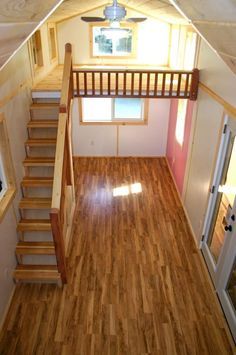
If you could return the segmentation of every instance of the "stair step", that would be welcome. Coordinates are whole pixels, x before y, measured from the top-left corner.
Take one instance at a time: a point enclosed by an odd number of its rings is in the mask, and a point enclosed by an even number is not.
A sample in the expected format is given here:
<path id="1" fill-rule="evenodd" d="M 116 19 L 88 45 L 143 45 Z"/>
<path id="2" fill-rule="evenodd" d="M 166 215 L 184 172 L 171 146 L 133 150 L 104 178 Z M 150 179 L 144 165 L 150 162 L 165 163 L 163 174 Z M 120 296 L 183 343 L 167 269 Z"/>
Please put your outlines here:
<path id="1" fill-rule="evenodd" d="M 52 242 L 29 242 L 21 241 L 20 243 L 19 241 L 16 247 L 16 255 L 55 255 L 55 250 L 54 243 Z"/>
<path id="2" fill-rule="evenodd" d="M 25 281 L 29 280 L 42 281 L 52 280 L 59 281 L 60 279 L 60 274 L 58 271 L 57 266 L 53 265 L 17 265 L 13 275 L 15 280 L 21 281 L 25 280 Z"/>
<path id="3" fill-rule="evenodd" d="M 19 203 L 19 208 L 22 209 L 47 209 L 51 208 L 51 198 L 27 197 L 23 197 Z"/>
<path id="4" fill-rule="evenodd" d="M 53 109 L 58 108 L 59 110 L 59 103 L 33 103 L 30 108 L 33 109 L 42 109 L 47 108 L 45 109 L 51 108 Z"/>
<path id="5" fill-rule="evenodd" d="M 51 177 L 24 177 L 21 183 L 21 186 L 24 187 L 52 187 L 53 183 L 53 178 Z"/>
<path id="6" fill-rule="evenodd" d="M 58 121 L 56 120 L 32 120 L 28 122 L 27 127 L 30 128 L 57 128 L 58 126 Z"/>
<path id="7" fill-rule="evenodd" d="M 55 157 L 28 157 L 23 161 L 23 165 L 26 167 L 41 166 L 54 166 L 55 162 Z"/>
<path id="8" fill-rule="evenodd" d="M 25 142 L 25 146 L 37 147 L 41 147 L 54 146 L 56 145 L 56 139 L 48 138 L 37 138 L 33 139 L 29 139 Z"/>
<path id="9" fill-rule="evenodd" d="M 21 219 L 18 224 L 17 227 L 17 231 L 20 232 L 40 231 L 51 231 L 51 223 L 49 219 Z"/>

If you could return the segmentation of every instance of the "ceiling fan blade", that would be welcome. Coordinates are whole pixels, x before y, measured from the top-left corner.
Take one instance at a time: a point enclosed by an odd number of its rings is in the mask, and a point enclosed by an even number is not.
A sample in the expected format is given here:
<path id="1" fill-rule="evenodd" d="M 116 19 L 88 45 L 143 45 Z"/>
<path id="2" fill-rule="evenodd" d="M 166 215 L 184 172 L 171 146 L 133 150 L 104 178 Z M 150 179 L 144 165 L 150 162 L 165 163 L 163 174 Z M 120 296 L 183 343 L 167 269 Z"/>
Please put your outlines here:
<path id="1" fill-rule="evenodd" d="M 137 23 L 142 22 L 148 19 L 146 18 L 127 18 L 126 21 L 128 22 L 132 22 Z"/>
<path id="2" fill-rule="evenodd" d="M 106 20 L 105 18 L 99 17 L 85 17 L 87 16 L 83 17 L 82 15 L 81 20 L 82 20 L 86 22 L 102 22 Z"/>

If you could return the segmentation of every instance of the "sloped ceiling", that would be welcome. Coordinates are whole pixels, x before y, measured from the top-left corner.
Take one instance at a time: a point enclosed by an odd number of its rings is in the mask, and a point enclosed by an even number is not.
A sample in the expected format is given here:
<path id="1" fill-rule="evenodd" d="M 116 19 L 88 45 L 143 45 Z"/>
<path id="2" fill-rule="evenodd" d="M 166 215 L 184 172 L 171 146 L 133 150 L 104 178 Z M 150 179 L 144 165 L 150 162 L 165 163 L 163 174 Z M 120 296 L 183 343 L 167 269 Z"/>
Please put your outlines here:
<path id="1" fill-rule="evenodd" d="M 31 34 L 41 23 L 63 0 L 49 0 L 45 1 L 33 0 L 0 0 L 0 70 L 29 37 Z"/>
<path id="2" fill-rule="evenodd" d="M 186 21 L 180 13 L 172 6 L 168 0 L 119 0 L 119 4 L 121 4 L 128 8 L 135 10 L 147 16 L 156 18 L 157 19 L 173 23 L 186 23 Z M 55 11 L 51 17 L 52 21 L 59 22 L 67 19 L 74 16 L 80 15 L 89 11 L 108 4 L 112 4 L 112 0 L 92 0 L 88 1 L 84 0 L 64 0 L 60 7 Z M 102 17 L 102 10 L 101 15 Z"/>
<path id="3" fill-rule="evenodd" d="M 202 36 L 221 57 L 234 73 L 236 73 L 236 0 L 170 0 L 173 5 L 184 14 Z"/>

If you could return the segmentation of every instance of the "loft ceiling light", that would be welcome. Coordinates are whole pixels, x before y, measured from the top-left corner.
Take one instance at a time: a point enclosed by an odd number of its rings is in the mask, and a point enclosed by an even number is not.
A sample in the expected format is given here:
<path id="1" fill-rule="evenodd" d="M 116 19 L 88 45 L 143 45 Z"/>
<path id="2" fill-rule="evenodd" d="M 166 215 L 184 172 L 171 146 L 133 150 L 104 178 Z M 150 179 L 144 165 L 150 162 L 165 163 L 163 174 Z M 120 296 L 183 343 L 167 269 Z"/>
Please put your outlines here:
<path id="1" fill-rule="evenodd" d="M 113 0 L 113 1 L 112 5 L 106 6 L 103 12 L 104 16 L 104 17 L 85 16 L 81 17 L 82 20 L 86 22 L 99 22 L 108 21 L 112 24 L 116 24 L 123 20 L 128 22 L 132 22 L 136 23 L 145 21 L 147 19 L 145 18 L 140 18 L 136 17 L 128 18 L 125 19 L 127 12 L 124 6 L 118 4 L 117 0 Z M 112 28 L 116 28 L 118 27 L 114 27 Z"/>

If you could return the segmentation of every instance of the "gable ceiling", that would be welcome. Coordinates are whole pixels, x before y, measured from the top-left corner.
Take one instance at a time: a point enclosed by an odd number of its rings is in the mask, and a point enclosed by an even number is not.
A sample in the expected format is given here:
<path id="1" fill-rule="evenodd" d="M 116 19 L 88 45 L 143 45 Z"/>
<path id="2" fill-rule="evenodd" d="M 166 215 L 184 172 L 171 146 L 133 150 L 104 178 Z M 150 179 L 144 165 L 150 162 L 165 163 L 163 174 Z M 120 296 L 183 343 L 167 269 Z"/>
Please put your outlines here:
<path id="1" fill-rule="evenodd" d="M 200 34 L 220 56 L 231 69 L 236 74 L 236 6 L 236 0 L 170 0 L 173 5 L 187 17 Z"/>
<path id="2" fill-rule="evenodd" d="M 168 0 L 121 0 L 118 2 L 128 8 L 132 9 L 145 15 L 151 17 L 161 20 L 174 23 L 186 23 L 186 21 L 180 13 L 172 6 Z M 68 18 L 82 14 L 102 6 L 113 3 L 112 0 L 79 0 L 64 0 L 60 7 L 54 12 L 50 19 L 53 21 L 57 22 L 65 20 Z M 102 8 L 101 10 L 101 17 L 102 15 Z"/>

